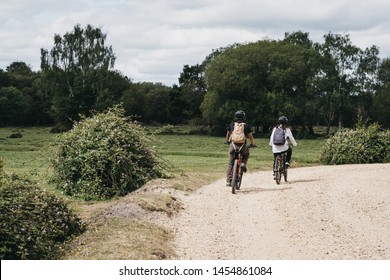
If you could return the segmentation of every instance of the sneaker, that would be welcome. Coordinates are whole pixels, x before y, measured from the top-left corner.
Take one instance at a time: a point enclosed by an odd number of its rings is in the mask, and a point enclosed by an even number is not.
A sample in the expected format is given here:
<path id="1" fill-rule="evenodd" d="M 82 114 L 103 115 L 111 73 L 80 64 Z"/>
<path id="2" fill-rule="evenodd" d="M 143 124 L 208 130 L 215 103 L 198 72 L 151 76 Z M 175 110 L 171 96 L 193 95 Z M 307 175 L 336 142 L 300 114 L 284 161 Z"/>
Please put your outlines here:
<path id="1" fill-rule="evenodd" d="M 285 163 L 286 167 L 289 167 L 291 165 L 289 164 L 291 163 L 287 162 Z"/>
<path id="2" fill-rule="evenodd" d="M 244 172 L 248 171 L 247 170 L 246 164 L 245 163 L 241 163 L 241 168 L 243 171 Z"/>
<path id="3" fill-rule="evenodd" d="M 226 181 L 226 186 L 229 187 L 231 186 L 231 181 Z"/>

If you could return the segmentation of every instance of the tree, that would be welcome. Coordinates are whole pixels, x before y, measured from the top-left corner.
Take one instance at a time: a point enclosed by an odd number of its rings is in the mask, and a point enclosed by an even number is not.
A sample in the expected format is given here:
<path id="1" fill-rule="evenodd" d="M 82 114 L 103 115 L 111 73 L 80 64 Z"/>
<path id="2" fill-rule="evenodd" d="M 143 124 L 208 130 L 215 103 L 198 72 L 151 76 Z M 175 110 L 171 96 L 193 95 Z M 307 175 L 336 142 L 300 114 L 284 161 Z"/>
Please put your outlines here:
<path id="1" fill-rule="evenodd" d="M 53 95 L 53 112 L 58 126 L 66 128 L 70 128 L 75 120 L 79 119 L 80 114 L 89 116 L 91 111 L 95 107 L 95 103 L 98 97 L 105 89 L 105 84 L 109 69 L 114 67 L 115 57 L 111 47 L 105 46 L 106 34 L 102 33 L 101 28 L 95 28 L 90 25 L 82 29 L 80 25 L 75 25 L 73 32 L 67 33 L 62 37 L 57 34 L 54 37 L 54 47 L 49 51 L 41 48 L 41 67 L 43 75 L 47 82 Z"/>
<path id="2" fill-rule="evenodd" d="M 184 113 L 187 119 L 192 119 L 201 118 L 200 106 L 203 101 L 206 90 L 206 84 L 203 76 L 204 72 L 202 65 L 197 64 L 192 66 L 186 65 L 183 67 L 183 71 L 180 75 L 179 80 L 179 85 L 182 92 L 182 97 L 185 104 Z"/>
<path id="3" fill-rule="evenodd" d="M 287 32 L 285 33 L 285 37 L 283 41 L 286 42 L 293 44 L 299 45 L 309 49 L 313 47 L 313 43 L 310 39 L 309 37 L 309 33 L 300 31 L 295 31 L 297 32 L 290 32 L 292 33 Z"/>
<path id="4" fill-rule="evenodd" d="M 131 85 L 124 93 L 122 97 L 122 102 L 127 114 L 140 121 L 147 123 L 155 122 L 160 123 L 167 123 L 169 120 L 168 113 L 168 109 L 170 101 L 170 95 L 171 89 L 168 87 L 159 83 L 154 83 L 144 82 L 142 83 L 136 83 Z"/>
<path id="5" fill-rule="evenodd" d="M 28 76 L 32 74 L 33 72 L 30 66 L 29 66 L 24 62 L 14 62 L 10 64 L 6 69 L 9 74 L 16 76 Z"/>
<path id="6" fill-rule="evenodd" d="M 235 110 L 241 109 L 245 110 L 252 124 L 258 127 L 262 126 L 264 131 L 268 131 L 269 126 L 271 126 L 280 114 L 288 114 L 291 120 L 303 114 L 302 101 L 303 97 L 307 96 L 307 80 L 315 75 L 317 70 L 313 60 L 319 54 L 313 49 L 309 49 L 301 45 L 288 42 L 264 40 L 227 49 L 212 60 L 206 68 L 206 79 L 208 87 L 208 91 L 202 104 L 203 116 L 210 122 L 214 124 L 224 124 L 230 121 Z"/>
<path id="7" fill-rule="evenodd" d="M 334 117 L 337 117 L 339 129 L 343 126 L 343 120 L 354 114 L 353 111 L 353 98 L 360 94 L 367 93 L 372 94 L 373 82 L 373 78 L 375 74 L 378 57 L 377 59 L 378 49 L 374 46 L 364 51 L 353 45 L 348 34 L 345 35 L 329 33 L 323 36 L 325 40 L 323 44 L 317 44 L 316 47 L 323 57 L 322 71 L 317 77 L 317 82 L 316 86 L 318 95 L 322 98 L 324 116 L 328 124 L 328 131 Z"/>
<path id="8" fill-rule="evenodd" d="M 106 87 L 100 92 L 96 101 L 95 108 L 98 111 L 103 111 L 120 103 L 123 95 L 132 85 L 131 80 L 127 76 L 123 76 L 119 71 L 109 71 L 106 78 L 105 83 Z"/>
<path id="9" fill-rule="evenodd" d="M 30 66 L 29 66 L 24 62 L 13 62 L 6 68 L 9 76 L 10 85 L 16 88 L 21 92 L 26 103 L 24 111 L 19 117 L 23 117 L 23 119 L 19 119 L 19 124 L 30 125 L 35 125 L 52 124 L 53 121 L 50 115 L 51 100 L 51 96 L 40 86 L 42 81 L 40 73 L 33 72 Z"/>
<path id="10" fill-rule="evenodd" d="M 28 105 L 21 91 L 14 87 L 4 87 L 0 89 L 0 126 L 18 125 L 22 125 L 25 114 L 25 111 Z"/>
<path id="11" fill-rule="evenodd" d="M 379 80 L 378 88 L 374 96 L 373 101 L 373 105 L 371 111 L 371 117 L 378 122 L 384 126 L 382 127 L 390 128 L 390 109 L 389 111 L 390 105 L 390 58 L 385 58 L 381 63 L 378 72 L 378 82 Z"/>

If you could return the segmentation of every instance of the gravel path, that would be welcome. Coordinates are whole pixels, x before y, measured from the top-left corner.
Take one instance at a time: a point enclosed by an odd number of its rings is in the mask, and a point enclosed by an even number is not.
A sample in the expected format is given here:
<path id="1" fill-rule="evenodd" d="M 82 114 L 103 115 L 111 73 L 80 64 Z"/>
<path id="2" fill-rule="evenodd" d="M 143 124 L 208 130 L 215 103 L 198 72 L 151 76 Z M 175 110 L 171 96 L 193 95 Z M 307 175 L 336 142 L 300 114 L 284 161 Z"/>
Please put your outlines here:
<path id="1" fill-rule="evenodd" d="M 254 172 L 245 174 L 241 188 L 234 196 L 226 185 L 223 178 L 182 199 L 185 208 L 169 222 L 175 233 L 175 245 L 179 259 L 220 259 L 224 260 L 233 259 L 312 259 L 316 260 L 323 259 L 390 259 L 390 164 L 372 164 L 364 165 L 321 166 L 289 169 L 289 182 L 281 182 L 280 186 L 275 183 L 270 172 Z"/>

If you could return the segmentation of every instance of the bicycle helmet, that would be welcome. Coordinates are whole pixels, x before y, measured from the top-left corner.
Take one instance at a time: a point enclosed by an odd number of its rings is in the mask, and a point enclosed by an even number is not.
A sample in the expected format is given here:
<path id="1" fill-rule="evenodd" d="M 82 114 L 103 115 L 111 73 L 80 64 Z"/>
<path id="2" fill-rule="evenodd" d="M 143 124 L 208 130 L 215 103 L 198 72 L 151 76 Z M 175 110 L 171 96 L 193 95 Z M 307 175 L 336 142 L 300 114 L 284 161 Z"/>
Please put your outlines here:
<path id="1" fill-rule="evenodd" d="M 288 120 L 286 116 L 280 116 L 278 120 L 279 124 L 287 124 L 288 122 Z"/>
<path id="2" fill-rule="evenodd" d="M 235 118 L 239 120 L 243 120 L 245 117 L 245 112 L 242 110 L 238 110 L 235 114 Z"/>

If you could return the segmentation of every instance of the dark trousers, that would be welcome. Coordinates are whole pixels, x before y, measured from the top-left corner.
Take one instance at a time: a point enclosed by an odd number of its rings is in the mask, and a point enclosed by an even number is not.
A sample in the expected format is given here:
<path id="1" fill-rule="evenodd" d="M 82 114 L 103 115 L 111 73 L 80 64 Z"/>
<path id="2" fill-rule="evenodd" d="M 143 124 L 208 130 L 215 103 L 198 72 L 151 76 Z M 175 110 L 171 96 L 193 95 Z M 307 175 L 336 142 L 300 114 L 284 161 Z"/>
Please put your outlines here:
<path id="1" fill-rule="evenodd" d="M 231 180 L 231 170 L 233 166 L 234 160 L 234 156 L 235 150 L 233 144 L 231 143 L 229 147 L 229 158 L 226 173 L 228 181 L 229 180 Z M 242 161 L 242 163 L 247 163 L 249 156 L 249 149 L 248 149 L 246 144 L 241 144 L 243 145 L 241 149 Z M 237 144 L 235 145 L 239 148 L 238 149 L 242 146 Z"/>

